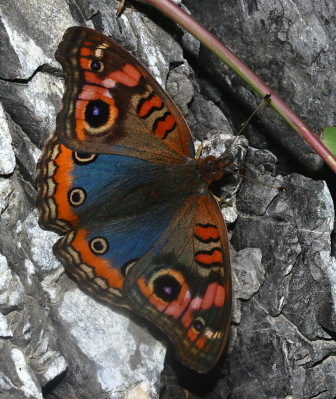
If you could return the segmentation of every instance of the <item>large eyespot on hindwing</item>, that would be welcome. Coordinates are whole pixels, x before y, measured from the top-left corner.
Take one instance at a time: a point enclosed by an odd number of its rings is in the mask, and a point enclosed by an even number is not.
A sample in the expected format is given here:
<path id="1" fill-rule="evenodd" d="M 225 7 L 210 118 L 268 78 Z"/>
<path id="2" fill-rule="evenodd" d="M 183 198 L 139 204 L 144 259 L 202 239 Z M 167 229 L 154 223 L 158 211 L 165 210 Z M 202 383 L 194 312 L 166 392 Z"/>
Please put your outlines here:
<path id="1" fill-rule="evenodd" d="M 69 203 L 74 207 L 77 207 L 81 205 L 86 201 L 87 195 L 86 191 L 82 188 L 80 187 L 76 187 L 72 189 L 71 189 L 68 194 Z"/>
<path id="2" fill-rule="evenodd" d="M 176 300 L 179 296 L 181 292 L 182 286 L 180 282 L 173 275 L 167 274 L 162 274 L 156 278 L 152 281 L 154 294 L 163 301 L 170 303 Z"/>
<path id="3" fill-rule="evenodd" d="M 90 72 L 93 76 L 92 81 L 98 80 L 96 84 L 85 84 L 76 102 L 76 131 L 79 139 L 84 139 L 87 134 L 94 136 L 105 135 L 109 129 L 113 127 L 119 115 L 119 110 L 114 99 L 111 96 L 110 88 L 102 87 L 100 81 L 94 72 Z"/>
<path id="4" fill-rule="evenodd" d="M 182 273 L 173 269 L 163 269 L 154 273 L 148 281 L 143 277 L 138 278 L 138 286 L 142 292 L 155 306 L 163 311 L 167 308 L 168 305 L 184 297 L 188 288 L 186 281 Z"/>
<path id="5" fill-rule="evenodd" d="M 108 240 L 103 237 L 93 237 L 89 242 L 89 246 L 92 252 L 96 255 L 103 255 L 107 252 L 109 248 L 109 244 Z"/>

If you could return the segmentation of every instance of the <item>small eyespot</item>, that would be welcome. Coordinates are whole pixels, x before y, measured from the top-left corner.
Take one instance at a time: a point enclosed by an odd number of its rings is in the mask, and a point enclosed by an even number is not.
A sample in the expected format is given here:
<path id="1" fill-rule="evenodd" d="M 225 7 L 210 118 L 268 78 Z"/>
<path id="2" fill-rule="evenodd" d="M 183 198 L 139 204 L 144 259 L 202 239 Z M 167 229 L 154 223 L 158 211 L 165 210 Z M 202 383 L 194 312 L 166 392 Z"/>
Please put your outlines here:
<path id="1" fill-rule="evenodd" d="M 89 241 L 90 248 L 94 254 L 98 255 L 102 255 L 106 253 L 107 252 L 109 248 L 109 244 L 107 240 L 105 238 L 101 237 L 96 237 L 92 239 Z"/>
<path id="2" fill-rule="evenodd" d="M 92 60 L 90 65 L 90 69 L 94 72 L 102 72 L 104 69 L 104 64 L 101 62 L 96 60 Z"/>
<path id="3" fill-rule="evenodd" d="M 204 320 L 200 317 L 197 317 L 194 321 L 192 325 L 192 326 L 197 332 L 201 332 L 205 325 L 205 324 Z"/>
<path id="4" fill-rule="evenodd" d="M 98 155 L 97 154 L 81 153 L 77 152 L 73 152 L 73 157 L 75 162 L 80 165 L 84 165 L 89 164 L 93 162 L 97 159 Z"/>
<path id="5" fill-rule="evenodd" d="M 81 205 L 86 201 L 87 195 L 86 191 L 82 188 L 75 188 L 71 190 L 70 190 L 68 195 L 69 201 L 72 206 L 77 207 Z"/>

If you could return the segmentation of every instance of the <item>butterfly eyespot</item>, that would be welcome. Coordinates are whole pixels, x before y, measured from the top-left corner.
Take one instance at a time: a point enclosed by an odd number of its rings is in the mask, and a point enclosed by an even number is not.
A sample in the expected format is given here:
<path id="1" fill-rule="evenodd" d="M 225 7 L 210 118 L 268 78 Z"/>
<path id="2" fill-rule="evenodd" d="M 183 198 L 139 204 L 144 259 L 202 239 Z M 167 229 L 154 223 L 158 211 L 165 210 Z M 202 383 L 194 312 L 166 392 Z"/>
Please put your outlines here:
<path id="1" fill-rule="evenodd" d="M 86 107 L 85 112 L 85 119 L 91 128 L 99 128 L 103 126 L 108 122 L 110 115 L 110 106 L 105 102 L 101 100 L 92 100 L 94 101 L 90 101 Z"/>
<path id="2" fill-rule="evenodd" d="M 104 69 L 104 64 L 101 62 L 96 60 L 92 60 L 90 65 L 90 69 L 94 72 L 102 72 Z"/>
<path id="3" fill-rule="evenodd" d="M 80 188 L 75 188 L 69 191 L 69 201 L 72 206 L 76 207 L 81 205 L 86 201 L 87 195 L 86 191 L 84 189 Z"/>
<path id="4" fill-rule="evenodd" d="M 80 165 L 85 165 L 95 161 L 96 160 L 98 156 L 97 154 L 81 153 L 77 152 L 73 152 L 73 158 L 75 162 L 76 163 Z"/>
<path id="5" fill-rule="evenodd" d="M 197 317 L 193 323 L 192 326 L 197 332 L 201 332 L 203 329 L 205 325 L 205 323 L 203 319 L 199 317 Z"/>
<path id="6" fill-rule="evenodd" d="M 165 302 L 172 302 L 178 298 L 181 292 L 182 287 L 180 283 L 177 279 L 170 275 L 162 275 L 158 277 L 153 281 L 153 286 L 155 295 Z"/>
<path id="7" fill-rule="evenodd" d="M 108 250 L 109 248 L 109 244 L 107 240 L 105 238 L 101 237 L 96 237 L 92 239 L 89 241 L 90 248 L 94 254 L 101 255 L 105 254 Z"/>

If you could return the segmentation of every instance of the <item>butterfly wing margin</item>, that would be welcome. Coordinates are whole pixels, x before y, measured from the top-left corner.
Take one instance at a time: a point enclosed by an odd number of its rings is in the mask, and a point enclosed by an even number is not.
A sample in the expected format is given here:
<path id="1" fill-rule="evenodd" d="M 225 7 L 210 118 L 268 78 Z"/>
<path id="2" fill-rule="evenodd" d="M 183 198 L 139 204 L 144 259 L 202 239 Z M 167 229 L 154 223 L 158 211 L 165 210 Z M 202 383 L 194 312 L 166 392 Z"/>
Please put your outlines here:
<path id="1" fill-rule="evenodd" d="M 148 319 L 162 330 L 170 339 L 176 350 L 176 355 L 182 363 L 200 373 L 206 373 L 214 366 L 224 349 L 230 326 L 232 293 L 231 288 L 231 262 L 227 229 L 218 205 L 210 192 L 192 195 L 179 210 L 159 240 L 146 256 L 130 268 L 126 277 L 123 290 L 124 299 L 134 311 Z"/>
<path id="2" fill-rule="evenodd" d="M 194 149 L 190 131 L 181 113 L 165 91 L 160 86 L 145 67 L 140 64 L 130 53 L 107 36 L 88 28 L 72 27 L 66 31 L 56 53 L 56 57 L 65 70 L 66 84 L 62 108 L 57 118 L 57 134 L 66 145 L 79 151 L 93 153 L 111 153 L 138 157 L 161 163 L 180 163 L 184 157 L 194 157 Z"/>

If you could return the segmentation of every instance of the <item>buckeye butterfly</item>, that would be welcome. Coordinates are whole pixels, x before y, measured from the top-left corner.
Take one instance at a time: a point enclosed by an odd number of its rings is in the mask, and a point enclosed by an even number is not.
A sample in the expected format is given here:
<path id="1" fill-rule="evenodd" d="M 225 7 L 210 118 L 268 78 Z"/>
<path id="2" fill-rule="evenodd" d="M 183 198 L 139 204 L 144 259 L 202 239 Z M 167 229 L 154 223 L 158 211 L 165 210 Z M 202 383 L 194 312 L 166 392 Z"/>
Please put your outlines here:
<path id="1" fill-rule="evenodd" d="M 206 373 L 214 366 L 222 353 L 227 339 L 230 323 L 232 294 L 231 289 L 230 252 L 226 226 L 217 202 L 207 187 L 210 183 L 221 178 L 228 163 L 227 159 L 209 156 L 204 159 L 196 159 L 190 131 L 180 111 L 147 70 L 127 51 L 110 38 L 96 31 L 81 27 L 72 27 L 66 31 L 56 53 L 56 58 L 63 67 L 65 75 L 65 91 L 60 112 L 57 117 L 56 130 L 45 144 L 37 169 L 38 205 L 40 213 L 40 226 L 63 235 L 54 246 L 54 254 L 64 265 L 68 273 L 77 279 L 79 284 L 98 298 L 111 304 L 128 308 L 151 321 L 169 337 L 175 348 L 178 359 L 187 366 L 201 373 Z"/>

